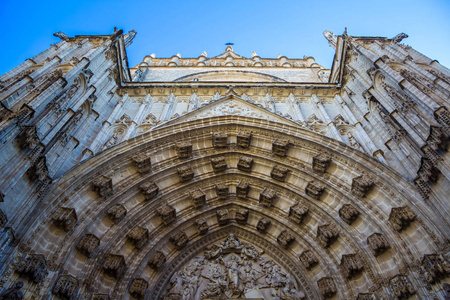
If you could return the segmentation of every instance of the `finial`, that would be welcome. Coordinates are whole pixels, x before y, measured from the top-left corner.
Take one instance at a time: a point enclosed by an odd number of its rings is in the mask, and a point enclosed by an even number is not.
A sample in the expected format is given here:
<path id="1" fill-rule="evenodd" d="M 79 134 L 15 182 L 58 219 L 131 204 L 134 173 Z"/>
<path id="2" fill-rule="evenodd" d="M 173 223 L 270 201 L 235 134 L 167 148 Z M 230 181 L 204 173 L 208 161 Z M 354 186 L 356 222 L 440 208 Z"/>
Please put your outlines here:
<path id="1" fill-rule="evenodd" d="M 151 58 L 155 58 L 156 56 L 155 52 L 154 54 L 153 52 L 150 56 Z"/>
<path id="2" fill-rule="evenodd" d="M 233 52 L 233 49 L 231 45 L 229 45 L 226 47 L 226 51 L 229 52 Z M 230 44 L 232 43 L 228 43 L 226 44 Z"/>
<path id="3" fill-rule="evenodd" d="M 205 51 L 203 51 L 201 55 L 202 56 L 207 57 L 207 52 Z"/>
<path id="4" fill-rule="evenodd" d="M 179 58 L 181 58 L 181 54 L 179 53 L 178 52 L 176 56 Z"/>
<path id="5" fill-rule="evenodd" d="M 282 56 L 280 53 L 278 56 L 279 60 Z"/>
<path id="6" fill-rule="evenodd" d="M 258 56 L 256 52 L 252 52 L 252 55 L 251 53 L 252 58 Z"/>

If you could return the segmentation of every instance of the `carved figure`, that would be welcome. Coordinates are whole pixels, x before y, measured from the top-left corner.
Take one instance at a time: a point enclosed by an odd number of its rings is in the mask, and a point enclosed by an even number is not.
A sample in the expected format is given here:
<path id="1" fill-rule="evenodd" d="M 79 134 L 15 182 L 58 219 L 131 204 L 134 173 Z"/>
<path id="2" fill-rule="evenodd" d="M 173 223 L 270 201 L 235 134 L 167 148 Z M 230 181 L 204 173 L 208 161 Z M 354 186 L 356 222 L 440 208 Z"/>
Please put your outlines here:
<path id="1" fill-rule="evenodd" d="M 416 219 L 416 215 L 406 206 L 402 207 L 392 208 L 391 212 L 389 216 L 389 220 L 394 229 L 398 231 L 401 231 L 405 229 Z"/>
<path id="2" fill-rule="evenodd" d="M 239 198 L 246 198 L 250 188 L 250 184 L 247 182 L 241 181 L 237 184 L 236 189 L 236 196 Z"/>
<path id="3" fill-rule="evenodd" d="M 328 154 L 324 153 L 321 153 L 313 157 L 313 169 L 321 173 L 325 173 L 331 162 L 331 158 Z"/>
<path id="4" fill-rule="evenodd" d="M 216 185 L 216 192 L 218 199 L 223 200 L 227 199 L 228 197 L 229 190 L 228 186 L 222 183 L 220 183 Z"/>
<path id="5" fill-rule="evenodd" d="M 318 226 L 317 237 L 322 245 L 322 246 L 326 248 L 330 246 L 337 240 L 339 236 L 339 232 L 336 227 L 329 224 L 321 226 Z"/>
<path id="6" fill-rule="evenodd" d="M 272 222 L 268 219 L 263 217 L 258 222 L 256 227 L 259 232 L 265 233 L 270 225 L 271 223 Z"/>
<path id="7" fill-rule="evenodd" d="M 160 251 L 156 251 L 153 255 L 148 262 L 149 267 L 156 270 L 160 268 L 166 261 L 166 258 L 164 254 Z"/>
<path id="8" fill-rule="evenodd" d="M 143 193 L 146 201 L 148 201 L 156 197 L 159 192 L 159 187 L 152 181 L 150 181 L 143 184 L 139 187 L 141 192 Z"/>
<path id="9" fill-rule="evenodd" d="M 366 175 L 361 175 L 361 176 L 354 178 L 353 177 L 352 186 L 352 193 L 358 197 L 364 198 L 370 191 L 374 186 L 375 184 L 373 180 L 371 179 Z"/>
<path id="10" fill-rule="evenodd" d="M 341 267 L 346 278 L 351 278 L 358 274 L 363 270 L 364 266 L 362 261 L 359 255 L 357 254 L 351 254 L 347 255 L 343 255 L 341 259 Z"/>
<path id="11" fill-rule="evenodd" d="M 340 210 L 339 211 L 339 215 L 342 219 L 345 222 L 350 225 L 357 219 L 360 213 L 356 210 L 356 208 L 349 204 L 344 204 Z"/>
<path id="12" fill-rule="evenodd" d="M 73 229 L 78 219 L 76 214 L 75 209 L 72 208 L 60 207 L 55 214 L 53 218 L 53 224 L 57 227 L 62 229 L 67 232 Z"/>
<path id="13" fill-rule="evenodd" d="M 113 190 L 112 179 L 108 177 L 104 176 L 101 176 L 93 180 L 92 185 L 92 189 L 101 197 L 107 197 L 112 195 L 113 194 Z"/>
<path id="14" fill-rule="evenodd" d="M 106 258 L 103 265 L 103 269 L 106 274 L 116 279 L 116 280 L 120 278 L 123 274 L 125 272 L 126 266 L 124 256 L 121 255 L 109 254 Z"/>
<path id="15" fill-rule="evenodd" d="M 289 171 L 287 168 L 279 165 L 274 165 L 274 166 L 271 172 L 271 177 L 276 180 L 284 182 Z"/>
<path id="16" fill-rule="evenodd" d="M 127 211 L 123 205 L 119 204 L 116 204 L 112 206 L 107 212 L 108 217 L 116 224 L 126 217 Z"/>
<path id="17" fill-rule="evenodd" d="M 246 172 L 250 172 L 253 164 L 253 159 L 249 157 L 244 156 L 240 156 L 237 167 L 238 167 L 239 170 Z"/>
<path id="18" fill-rule="evenodd" d="M 295 240 L 295 239 L 296 238 L 286 231 L 288 230 L 282 230 L 278 237 L 277 238 L 278 243 L 287 249 Z"/>
<path id="19" fill-rule="evenodd" d="M 259 203 L 266 207 L 270 207 L 272 205 L 273 201 L 276 197 L 276 191 L 272 189 L 265 187 L 261 192 L 260 194 Z"/>
<path id="20" fill-rule="evenodd" d="M 76 295 L 78 288 L 78 280 L 74 277 L 70 275 L 63 275 L 58 278 L 58 279 L 52 291 L 52 293 L 58 296 L 63 299 L 72 299 L 72 297 Z"/>
<path id="21" fill-rule="evenodd" d="M 279 138 L 275 138 L 275 139 L 272 144 L 272 152 L 277 155 L 283 157 L 284 157 L 288 154 L 287 153 L 290 143 L 290 141 L 286 139 Z"/>
<path id="22" fill-rule="evenodd" d="M 160 216 L 162 220 L 164 225 L 167 225 L 175 221 L 176 217 L 176 209 L 166 203 L 164 203 L 156 209 L 158 216 Z"/>
<path id="23" fill-rule="evenodd" d="M 226 157 L 220 156 L 211 159 L 211 164 L 213 168 L 214 172 L 221 172 L 226 170 L 227 168 L 227 166 L 225 158 Z"/>
<path id="24" fill-rule="evenodd" d="M 188 158 L 192 156 L 192 143 L 188 141 L 185 141 L 181 142 L 177 142 L 175 148 L 178 154 L 178 157 L 181 158 Z"/>
<path id="25" fill-rule="evenodd" d="M 203 206 L 206 202 L 206 196 L 204 192 L 199 189 L 195 189 L 197 190 L 193 190 L 190 194 L 192 199 L 193 206 L 196 208 L 199 208 Z"/>
<path id="26" fill-rule="evenodd" d="M 383 235 L 379 233 L 375 233 L 373 234 L 367 238 L 367 242 L 371 249 L 374 255 L 374 256 L 378 256 L 382 254 L 387 251 L 390 247 L 389 243 Z"/>
<path id="27" fill-rule="evenodd" d="M 76 248 L 78 250 L 82 253 L 88 257 L 90 257 L 99 246 L 100 244 L 100 239 L 95 236 L 96 235 L 90 234 L 86 234 L 80 241 L 77 245 Z"/>
<path id="28" fill-rule="evenodd" d="M 317 281 L 317 284 L 321 294 L 323 298 L 327 298 L 325 299 L 331 298 L 336 294 L 337 290 L 334 282 L 332 278 L 328 277 L 324 277 Z"/>
<path id="29" fill-rule="evenodd" d="M 406 299 L 415 294 L 416 293 L 412 285 L 408 279 L 407 276 L 401 275 L 399 274 L 390 279 L 390 285 L 396 297 L 400 299 Z"/>
<path id="30" fill-rule="evenodd" d="M 141 278 L 134 278 L 130 286 L 129 293 L 135 298 L 140 299 L 144 299 L 144 297 L 148 287 L 148 282 Z"/>
<path id="31" fill-rule="evenodd" d="M 299 203 L 296 204 L 290 207 L 289 214 L 289 219 L 293 221 L 298 224 L 301 224 L 304 218 L 308 212 L 309 211 L 308 207 L 304 206 Z"/>
<path id="32" fill-rule="evenodd" d="M 227 146 L 228 133 L 218 132 L 214 132 L 212 136 L 212 143 L 215 148 L 223 148 Z"/>
<path id="33" fill-rule="evenodd" d="M 150 155 L 149 155 L 145 153 L 139 153 L 132 157 L 134 163 L 137 167 L 139 171 L 139 173 L 144 174 L 151 172 L 151 165 L 152 167 L 151 160 Z"/>
<path id="34" fill-rule="evenodd" d="M 177 249 L 180 250 L 187 244 L 189 240 L 186 234 L 182 231 L 178 231 L 169 238 L 170 242 L 174 244 Z"/>
<path id="35" fill-rule="evenodd" d="M 209 226 L 204 218 L 200 218 L 202 219 L 196 219 L 195 223 L 198 231 L 200 235 L 204 235 L 209 230 Z"/>
<path id="36" fill-rule="evenodd" d="M 310 250 L 307 250 L 303 252 L 302 253 L 300 256 L 300 260 L 306 269 L 309 270 L 311 269 L 319 263 L 319 262 L 317 258 L 314 253 Z"/>
<path id="37" fill-rule="evenodd" d="M 143 247 L 148 241 L 149 237 L 149 232 L 147 228 L 139 227 L 141 226 L 136 226 L 128 233 L 127 237 L 130 242 L 135 245 L 136 248 L 139 249 Z"/>
<path id="38" fill-rule="evenodd" d="M 222 209 L 224 210 L 219 210 L 216 212 L 218 224 L 221 225 L 226 225 L 230 221 L 230 217 L 229 213 L 227 209 Z"/>
<path id="39" fill-rule="evenodd" d="M 245 225 L 247 222 L 249 212 L 248 209 L 240 209 L 236 211 L 236 215 L 235 218 L 238 224 Z"/>
<path id="40" fill-rule="evenodd" d="M 242 148 L 247 148 L 250 146 L 252 134 L 248 131 L 239 131 L 239 133 L 237 135 L 237 145 Z"/>
<path id="41" fill-rule="evenodd" d="M 305 193 L 311 197 L 317 200 L 319 200 L 325 190 L 325 187 L 322 185 L 318 183 L 313 180 L 309 182 L 305 189 Z"/>
<path id="42" fill-rule="evenodd" d="M 192 169 L 188 166 L 181 166 L 181 167 L 177 169 L 178 175 L 180 176 L 181 180 L 181 182 L 184 182 L 192 180 L 194 177 L 194 173 Z"/>

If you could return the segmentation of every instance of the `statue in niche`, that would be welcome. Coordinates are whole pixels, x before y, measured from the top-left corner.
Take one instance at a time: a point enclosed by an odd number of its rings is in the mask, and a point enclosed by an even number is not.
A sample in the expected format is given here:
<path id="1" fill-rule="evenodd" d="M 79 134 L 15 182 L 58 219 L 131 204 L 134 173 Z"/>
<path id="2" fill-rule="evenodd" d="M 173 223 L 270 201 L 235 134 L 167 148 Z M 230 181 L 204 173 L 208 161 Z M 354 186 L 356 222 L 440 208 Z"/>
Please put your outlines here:
<path id="1" fill-rule="evenodd" d="M 181 271 L 174 273 L 162 299 L 192 299 L 196 300 L 207 299 L 253 298 L 262 299 L 278 299 L 282 300 L 295 299 L 304 299 L 304 294 L 298 288 L 291 275 L 270 258 L 263 255 L 263 251 L 259 250 L 252 244 L 241 242 L 234 233 L 230 233 L 224 241 L 209 245 L 202 256 L 197 256 L 184 266 Z"/>

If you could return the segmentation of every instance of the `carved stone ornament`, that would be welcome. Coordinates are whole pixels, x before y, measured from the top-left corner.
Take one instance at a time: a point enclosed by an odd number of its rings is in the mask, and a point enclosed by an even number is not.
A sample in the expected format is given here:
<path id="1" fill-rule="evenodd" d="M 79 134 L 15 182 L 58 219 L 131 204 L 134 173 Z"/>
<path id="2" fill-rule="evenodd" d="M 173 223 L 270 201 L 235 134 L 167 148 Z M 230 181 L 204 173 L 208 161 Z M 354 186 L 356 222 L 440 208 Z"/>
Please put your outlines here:
<path id="1" fill-rule="evenodd" d="M 364 268 L 363 262 L 358 254 L 349 254 L 347 255 L 343 255 L 341 259 L 341 263 L 340 265 L 345 277 L 349 279 L 360 273 Z"/>
<path id="2" fill-rule="evenodd" d="M 181 167 L 177 169 L 177 172 L 180 177 L 181 181 L 182 182 L 186 182 L 192 180 L 194 177 L 194 173 L 192 169 L 188 166 L 181 166 Z"/>
<path id="3" fill-rule="evenodd" d="M 19 261 L 16 270 L 16 272 L 20 274 L 25 276 L 30 279 L 35 283 L 42 283 L 47 276 L 48 272 L 47 266 L 44 255 L 38 254 L 29 254 L 26 258 Z"/>
<path id="4" fill-rule="evenodd" d="M 60 207 L 56 212 L 53 218 L 53 224 L 57 227 L 64 230 L 66 232 L 67 232 L 73 229 L 76 224 L 78 219 L 76 214 L 75 209 L 72 208 Z"/>
<path id="5" fill-rule="evenodd" d="M 238 224 L 243 225 L 245 225 L 247 222 L 248 217 L 249 213 L 249 211 L 248 209 L 240 208 L 242 209 L 238 209 L 236 212 L 235 218 Z"/>
<path id="6" fill-rule="evenodd" d="M 188 158 L 192 156 L 192 143 L 188 141 L 183 141 L 185 142 L 177 142 L 175 146 L 178 156 L 178 158 Z"/>
<path id="7" fill-rule="evenodd" d="M 317 200 L 321 199 L 320 198 L 323 194 L 325 190 L 325 187 L 314 180 L 309 182 L 308 183 L 305 189 L 305 193 L 309 196 Z"/>
<path id="8" fill-rule="evenodd" d="M 367 243 L 372 251 L 372 252 L 374 256 L 378 256 L 384 253 L 391 248 L 390 245 L 387 240 L 382 234 L 378 233 L 373 234 L 367 238 Z"/>
<path id="9" fill-rule="evenodd" d="M 287 168 L 279 165 L 274 165 L 274 166 L 271 172 L 271 177 L 276 180 L 284 182 L 289 171 Z"/>
<path id="10" fill-rule="evenodd" d="M 259 219 L 259 220 L 256 226 L 257 230 L 262 233 L 265 233 L 270 226 L 271 225 L 271 221 L 269 219 L 262 217 L 264 218 Z"/>
<path id="11" fill-rule="evenodd" d="M 0 293 L 0 299 L 5 300 L 22 300 L 23 298 L 23 293 L 21 290 L 21 289 L 23 286 L 24 285 L 22 281 L 18 281 L 14 283 L 14 285 L 9 288 L 5 290 Z"/>
<path id="12" fill-rule="evenodd" d="M 239 198 L 246 198 L 248 194 L 250 188 L 250 184 L 249 183 L 244 181 L 241 181 L 237 184 L 236 189 L 236 196 Z"/>
<path id="13" fill-rule="evenodd" d="M 90 234 L 86 234 L 80 241 L 75 248 L 83 254 L 88 257 L 91 257 L 94 252 L 100 245 L 100 239 L 95 236 L 96 235 Z"/>
<path id="14" fill-rule="evenodd" d="M 173 299 L 190 299 L 194 300 L 205 299 L 265 299 L 298 300 L 302 299 L 306 296 L 298 290 L 297 284 L 290 274 L 269 257 L 263 256 L 264 252 L 257 249 L 253 244 L 241 242 L 234 233 L 230 233 L 224 241 L 208 245 L 203 255 L 194 257 L 185 265 L 180 267 L 178 272 L 174 273 L 161 298 L 166 300 Z"/>
<path id="15" fill-rule="evenodd" d="M 144 299 L 148 286 L 148 282 L 145 280 L 141 278 L 135 278 L 131 283 L 129 290 L 130 295 L 137 299 Z"/>
<path id="16" fill-rule="evenodd" d="M 227 199 L 228 198 L 229 188 L 228 186 L 222 183 L 220 183 L 216 185 L 216 192 L 218 199 L 223 200 Z"/>
<path id="17" fill-rule="evenodd" d="M 125 218 L 127 214 L 127 210 L 126 209 L 123 205 L 119 204 L 114 204 L 109 210 L 108 208 L 107 214 L 108 218 L 110 218 L 113 222 L 117 224 L 118 223 Z"/>
<path id="18" fill-rule="evenodd" d="M 285 157 L 287 154 L 288 149 L 290 144 L 289 140 L 280 138 L 275 138 L 275 139 L 272 144 L 272 152 L 277 155 L 280 156 Z"/>
<path id="19" fill-rule="evenodd" d="M 6 215 L 3 211 L 3 210 L 0 209 L 0 228 L 6 227 L 4 226 L 7 224 L 8 220 Z"/>
<path id="20" fill-rule="evenodd" d="M 340 210 L 339 211 L 339 215 L 343 221 L 350 225 L 357 219 L 360 214 L 359 211 L 357 211 L 355 207 L 350 204 L 344 204 Z"/>
<path id="21" fill-rule="evenodd" d="M 169 238 L 170 242 L 175 246 L 177 250 L 180 250 L 185 247 L 189 240 L 189 239 L 186 234 L 182 231 L 178 231 Z"/>
<path id="22" fill-rule="evenodd" d="M 25 149 L 27 148 L 31 150 L 33 150 L 40 142 L 39 135 L 38 137 L 36 126 L 34 125 L 30 125 L 32 126 L 25 125 L 22 132 L 19 134 L 17 138 L 21 149 Z"/>
<path id="23" fill-rule="evenodd" d="M 328 224 L 327 225 L 323 225 L 318 227 L 317 233 L 317 237 L 319 241 L 323 247 L 327 248 L 333 244 L 338 238 L 339 236 L 339 232 L 336 226 L 335 226 Z"/>
<path id="24" fill-rule="evenodd" d="M 148 201 L 156 197 L 159 192 L 159 188 L 152 180 L 141 185 L 140 186 L 139 188 L 141 192 L 142 192 L 144 196 L 146 201 Z"/>
<path id="25" fill-rule="evenodd" d="M 115 278 L 116 280 L 120 278 L 124 274 L 126 267 L 124 256 L 121 255 L 109 254 L 106 258 L 103 265 L 103 269 L 105 273 L 106 274 L 111 277 Z"/>
<path id="26" fill-rule="evenodd" d="M 128 234 L 127 237 L 130 242 L 138 249 L 142 248 L 148 241 L 149 239 L 149 232 L 147 228 L 144 228 L 139 226 L 135 226 Z"/>
<path id="27" fill-rule="evenodd" d="M 251 144 L 251 138 L 252 136 L 251 132 L 247 131 L 239 131 L 237 135 L 237 143 L 238 147 L 245 148 L 249 148 L 250 144 Z"/>
<path id="28" fill-rule="evenodd" d="M 424 273 L 427 280 L 430 284 L 435 284 L 433 283 L 439 282 L 444 279 L 450 275 L 450 264 L 447 259 L 443 255 L 435 254 L 431 254 L 429 255 L 424 255 L 421 267 Z"/>
<path id="29" fill-rule="evenodd" d="M 230 215 L 228 210 L 227 209 L 224 209 L 216 211 L 216 213 L 218 224 L 222 226 L 228 224 L 230 220 Z"/>
<path id="30" fill-rule="evenodd" d="M 91 300 L 109 300 L 110 298 L 108 294 L 93 294 Z"/>
<path id="31" fill-rule="evenodd" d="M 282 230 L 278 237 L 277 238 L 277 242 L 286 249 L 295 241 L 295 237 L 292 235 L 286 230 Z"/>
<path id="32" fill-rule="evenodd" d="M 307 270 L 310 270 L 317 265 L 318 265 L 319 261 L 314 253 L 310 250 L 305 250 L 307 251 L 302 252 L 299 258 L 302 263 Z"/>
<path id="33" fill-rule="evenodd" d="M 132 157 L 134 163 L 137 167 L 139 171 L 139 173 L 144 174 L 151 172 L 151 165 L 152 167 L 151 160 L 150 155 L 149 155 L 145 153 L 141 153 L 134 155 L 133 158 Z"/>
<path id="34" fill-rule="evenodd" d="M 378 296 L 377 298 L 376 294 L 372 293 L 362 293 L 358 294 L 357 300 L 378 300 Z"/>
<path id="35" fill-rule="evenodd" d="M 371 179 L 366 175 L 361 175 L 361 176 L 354 178 L 353 177 L 352 186 L 352 193 L 358 197 L 363 198 L 371 191 L 375 184 L 373 180 Z"/>
<path id="36" fill-rule="evenodd" d="M 400 231 L 404 230 L 405 229 L 416 219 L 416 215 L 406 206 L 402 207 L 392 208 L 391 212 L 389 216 L 389 221 L 395 230 Z"/>
<path id="37" fill-rule="evenodd" d="M 289 214 L 289 219 L 293 221 L 298 224 L 301 224 L 304 218 L 307 214 L 309 212 L 309 208 L 304 205 L 298 203 L 290 207 Z"/>
<path id="38" fill-rule="evenodd" d="M 227 168 L 227 164 L 224 156 L 220 156 L 211 159 L 211 164 L 213 168 L 214 172 L 221 172 L 226 170 Z"/>
<path id="39" fill-rule="evenodd" d="M 214 132 L 212 136 L 212 143 L 215 148 L 225 148 L 227 145 L 228 135 L 227 133 L 219 132 Z"/>
<path id="40" fill-rule="evenodd" d="M 200 219 L 196 219 L 195 222 L 196 227 L 199 234 L 202 235 L 206 234 L 209 229 L 209 226 L 206 220 L 207 219 L 201 218 Z"/>
<path id="41" fill-rule="evenodd" d="M 403 275 L 397 275 L 390 279 L 390 286 L 395 296 L 399 299 L 408 299 L 408 298 L 416 293 L 412 285 L 407 276 Z"/>
<path id="42" fill-rule="evenodd" d="M 92 189 L 101 197 L 107 197 L 112 195 L 113 194 L 113 190 L 112 179 L 108 177 L 104 176 L 101 176 L 93 180 L 92 185 Z"/>
<path id="43" fill-rule="evenodd" d="M 205 193 L 201 190 L 200 189 L 196 189 L 196 190 L 191 191 L 190 196 L 191 194 L 192 201 L 194 208 L 199 208 L 203 206 L 206 202 L 206 197 Z"/>
<path id="44" fill-rule="evenodd" d="M 162 203 L 156 210 L 156 211 L 159 217 L 161 217 L 164 224 L 165 225 L 167 225 L 175 221 L 176 219 L 176 209 L 166 203 Z"/>
<path id="45" fill-rule="evenodd" d="M 313 162 L 312 166 L 314 170 L 319 171 L 317 172 L 325 173 L 327 169 L 331 163 L 331 156 L 330 156 L 326 153 L 321 153 L 313 157 Z"/>
<path id="46" fill-rule="evenodd" d="M 276 197 L 277 194 L 275 190 L 265 187 L 261 192 L 260 194 L 259 203 L 263 205 L 265 207 L 271 207 L 273 202 Z"/>
<path id="47" fill-rule="evenodd" d="M 73 276 L 69 275 L 63 275 L 58 278 L 58 279 L 52 291 L 53 294 L 63 299 L 74 299 L 73 297 L 76 295 L 79 287 L 79 283 L 77 279 Z"/>
<path id="48" fill-rule="evenodd" d="M 29 169 L 27 173 L 31 181 L 38 180 L 43 181 L 48 175 L 48 169 L 45 156 L 40 156 L 36 161 Z"/>
<path id="49" fill-rule="evenodd" d="M 329 277 L 324 277 L 317 281 L 317 283 L 321 296 L 326 299 L 331 298 L 337 293 L 337 289 L 333 279 Z"/>
<path id="50" fill-rule="evenodd" d="M 251 172 L 251 171 L 253 164 L 253 159 L 249 157 L 244 156 L 240 156 L 239 159 L 237 166 L 239 170 L 246 172 Z"/>
<path id="51" fill-rule="evenodd" d="M 160 251 L 156 251 L 151 257 L 148 262 L 148 266 L 153 269 L 156 270 L 160 268 L 166 261 L 166 258 L 164 254 Z"/>

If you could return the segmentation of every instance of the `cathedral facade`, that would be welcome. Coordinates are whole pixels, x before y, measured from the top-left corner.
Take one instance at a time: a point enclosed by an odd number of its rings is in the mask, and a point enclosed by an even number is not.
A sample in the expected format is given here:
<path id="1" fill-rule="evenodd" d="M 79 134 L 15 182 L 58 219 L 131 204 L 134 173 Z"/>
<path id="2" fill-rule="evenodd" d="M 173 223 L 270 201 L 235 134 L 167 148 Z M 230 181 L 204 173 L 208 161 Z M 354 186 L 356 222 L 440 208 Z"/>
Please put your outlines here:
<path id="1" fill-rule="evenodd" d="M 324 35 L 336 52 L 330 70 L 316 63 L 314 58 L 263 58 L 253 51 L 250 58 L 237 54 L 229 44 L 223 53 L 210 58 L 206 52 L 195 58 L 146 56 L 140 64 L 129 68 L 126 50 L 137 33 L 116 30 L 110 35 L 69 36 L 60 32 L 54 34 L 62 40 L 0 77 L 0 299 L 442 299 L 450 296 L 450 196 L 450 157 L 448 151 L 450 131 L 450 70 L 403 43 L 404 33 L 391 38 L 337 35 L 325 30 Z"/>

